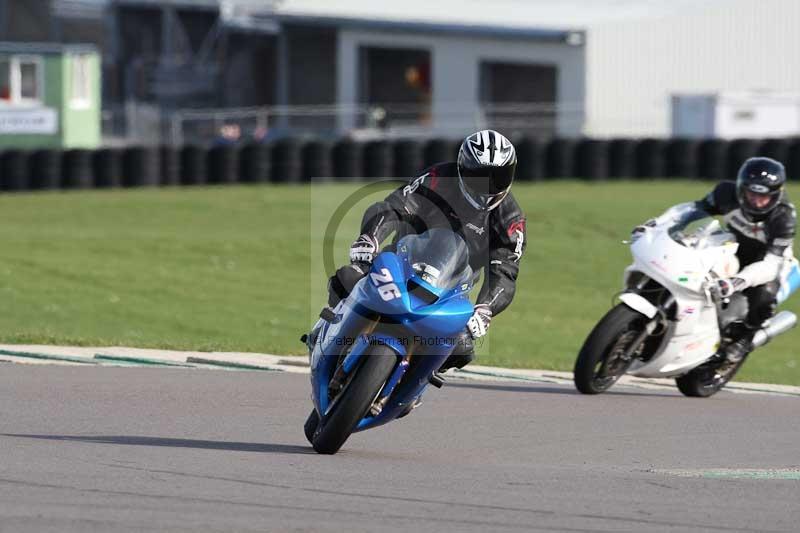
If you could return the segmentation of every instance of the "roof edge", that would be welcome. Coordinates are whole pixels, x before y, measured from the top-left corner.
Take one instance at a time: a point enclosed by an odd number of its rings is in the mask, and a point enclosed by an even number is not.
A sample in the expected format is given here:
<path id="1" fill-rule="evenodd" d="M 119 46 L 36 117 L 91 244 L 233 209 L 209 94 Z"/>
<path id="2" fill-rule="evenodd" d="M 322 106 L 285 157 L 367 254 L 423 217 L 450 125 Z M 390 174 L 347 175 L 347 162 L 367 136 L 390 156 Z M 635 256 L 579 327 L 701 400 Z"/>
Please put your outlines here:
<path id="1" fill-rule="evenodd" d="M 94 44 L 70 44 L 46 42 L 24 42 L 0 41 L 0 53 L 39 54 L 53 54 L 74 52 L 75 53 L 99 53 L 99 49 Z"/>
<path id="2" fill-rule="evenodd" d="M 417 33 L 436 33 L 452 35 L 467 35 L 534 40 L 548 42 L 561 42 L 581 47 L 585 42 L 586 29 L 566 28 L 561 29 L 539 28 L 524 28 L 483 25 L 444 23 L 418 21 L 384 20 L 343 17 L 337 17 L 275 13 L 258 18 L 271 19 L 283 24 L 302 24 L 316 26 L 323 26 L 347 29 L 369 29 L 389 31 L 397 31 Z"/>

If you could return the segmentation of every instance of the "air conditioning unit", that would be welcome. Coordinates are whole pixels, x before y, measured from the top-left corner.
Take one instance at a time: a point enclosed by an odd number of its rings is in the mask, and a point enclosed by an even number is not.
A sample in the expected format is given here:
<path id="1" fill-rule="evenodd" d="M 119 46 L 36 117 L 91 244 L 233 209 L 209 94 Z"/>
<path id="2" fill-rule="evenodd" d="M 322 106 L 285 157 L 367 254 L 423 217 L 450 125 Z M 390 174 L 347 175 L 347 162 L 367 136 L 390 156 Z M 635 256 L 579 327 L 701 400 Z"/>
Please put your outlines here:
<path id="1" fill-rule="evenodd" d="M 756 138 L 793 136 L 800 135 L 800 93 L 780 93 L 756 91 L 752 92 L 729 92 L 713 94 L 672 95 L 672 136 L 677 137 L 700 138 Z"/>

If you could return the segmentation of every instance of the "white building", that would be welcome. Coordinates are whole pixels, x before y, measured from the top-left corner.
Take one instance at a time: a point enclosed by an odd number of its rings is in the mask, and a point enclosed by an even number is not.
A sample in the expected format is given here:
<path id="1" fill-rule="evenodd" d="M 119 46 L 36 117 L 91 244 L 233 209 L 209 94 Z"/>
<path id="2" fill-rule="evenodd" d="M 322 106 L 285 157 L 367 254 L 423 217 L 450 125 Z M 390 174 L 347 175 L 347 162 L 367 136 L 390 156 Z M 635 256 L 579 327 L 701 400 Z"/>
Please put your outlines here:
<path id="1" fill-rule="evenodd" d="M 94 24 L 98 47 L 105 52 L 107 102 L 143 102 L 170 113 L 177 107 L 270 107 L 270 128 L 340 133 L 375 125 L 408 133 L 457 137 L 480 124 L 542 136 L 669 136 L 673 130 L 672 99 L 678 95 L 696 96 L 693 102 L 725 102 L 725 108 L 702 112 L 715 117 L 711 132 L 726 124 L 735 136 L 748 131 L 769 135 L 759 128 L 798 108 L 785 100 L 800 94 L 800 0 L 471 0 L 24 0 L 0 0 L 0 39 L 30 38 L 67 39 L 94 33 L 75 29 L 74 19 L 106 16 L 107 22 Z M 760 111 L 753 91 L 769 91 L 768 102 L 781 100 L 783 108 Z M 776 131 L 790 131 L 800 118 L 791 116 Z M 51 23 L 40 23 L 48 6 L 54 6 Z"/>
<path id="2" fill-rule="evenodd" d="M 431 51 L 433 127 L 443 129 L 451 126 L 454 117 L 487 102 L 485 62 L 554 67 L 556 80 L 554 97 L 542 103 L 554 103 L 560 112 L 556 130 L 561 135 L 622 136 L 668 136 L 671 132 L 671 97 L 677 94 L 709 94 L 765 90 L 781 93 L 800 93 L 800 0 L 498 0 L 490 2 L 467 0 L 376 2 L 365 0 L 284 0 L 274 12 L 282 20 L 312 18 L 318 24 L 327 21 L 337 26 L 337 101 L 349 105 L 363 100 L 364 62 L 358 51 L 366 47 L 413 48 Z"/>

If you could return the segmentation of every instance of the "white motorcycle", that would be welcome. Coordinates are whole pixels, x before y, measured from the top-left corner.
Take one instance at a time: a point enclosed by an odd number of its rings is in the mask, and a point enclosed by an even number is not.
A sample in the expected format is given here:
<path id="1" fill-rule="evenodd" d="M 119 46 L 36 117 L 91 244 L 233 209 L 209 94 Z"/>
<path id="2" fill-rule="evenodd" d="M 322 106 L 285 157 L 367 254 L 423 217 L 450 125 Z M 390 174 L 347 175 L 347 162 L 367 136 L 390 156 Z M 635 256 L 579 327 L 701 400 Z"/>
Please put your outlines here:
<path id="1" fill-rule="evenodd" d="M 705 397 L 713 395 L 732 379 L 747 357 L 733 363 L 725 357 L 725 348 L 732 340 L 728 335 L 732 324 L 742 321 L 747 314 L 747 298 L 739 293 L 728 299 L 721 299 L 714 289 L 719 278 L 730 278 L 740 270 L 736 253 L 738 246 L 733 235 L 722 228 L 717 220 L 702 212 L 697 212 L 683 222 L 671 220 L 646 228 L 630 243 L 634 263 L 625 269 L 624 290 L 619 296 L 620 302 L 603 317 L 587 338 L 577 358 L 574 370 L 575 385 L 581 393 L 596 394 L 607 390 L 624 374 L 653 378 L 674 377 L 681 392 L 686 396 Z M 762 326 L 753 339 L 753 348 L 759 347 L 795 326 L 798 317 L 788 311 L 782 311 Z M 787 257 L 781 276 L 781 289 L 777 299 L 782 303 L 800 284 L 800 270 L 794 257 Z"/>

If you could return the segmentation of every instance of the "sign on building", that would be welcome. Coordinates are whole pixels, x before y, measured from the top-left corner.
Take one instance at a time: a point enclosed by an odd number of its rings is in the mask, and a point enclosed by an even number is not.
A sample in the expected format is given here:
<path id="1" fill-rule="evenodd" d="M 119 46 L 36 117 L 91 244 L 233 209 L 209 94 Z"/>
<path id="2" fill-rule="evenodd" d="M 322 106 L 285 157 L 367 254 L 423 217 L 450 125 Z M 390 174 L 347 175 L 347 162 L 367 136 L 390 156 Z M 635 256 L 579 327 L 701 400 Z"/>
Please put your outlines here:
<path id="1" fill-rule="evenodd" d="M 58 132 L 58 114 L 56 110 L 51 108 L 36 108 L 32 109 L 0 109 L 0 135 L 9 134 L 32 134 L 53 135 Z"/>

